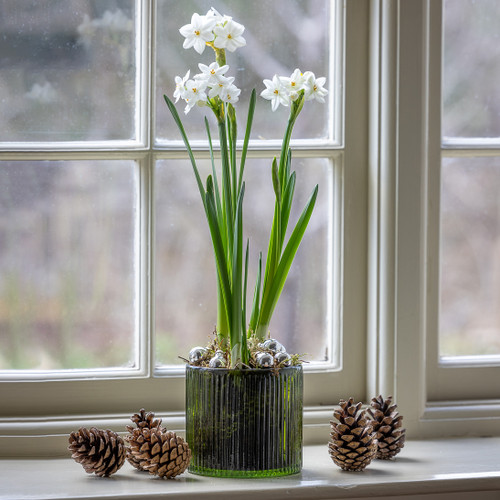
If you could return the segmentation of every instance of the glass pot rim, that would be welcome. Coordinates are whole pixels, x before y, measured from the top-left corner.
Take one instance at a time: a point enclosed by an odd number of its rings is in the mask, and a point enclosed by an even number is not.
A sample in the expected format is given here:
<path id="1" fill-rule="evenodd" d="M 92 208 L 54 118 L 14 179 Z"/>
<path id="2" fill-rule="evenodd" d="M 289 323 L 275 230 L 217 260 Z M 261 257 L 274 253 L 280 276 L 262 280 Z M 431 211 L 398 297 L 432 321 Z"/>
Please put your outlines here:
<path id="1" fill-rule="evenodd" d="M 186 364 L 186 371 L 191 370 L 198 371 L 206 373 L 214 373 L 225 374 L 223 373 L 234 374 L 236 373 L 241 374 L 250 374 L 254 375 L 260 373 L 264 375 L 268 375 L 274 373 L 278 375 L 283 372 L 286 373 L 297 371 L 303 371 L 303 367 L 302 364 L 293 366 L 283 367 L 277 370 L 273 368 L 216 368 L 197 366 Z"/>

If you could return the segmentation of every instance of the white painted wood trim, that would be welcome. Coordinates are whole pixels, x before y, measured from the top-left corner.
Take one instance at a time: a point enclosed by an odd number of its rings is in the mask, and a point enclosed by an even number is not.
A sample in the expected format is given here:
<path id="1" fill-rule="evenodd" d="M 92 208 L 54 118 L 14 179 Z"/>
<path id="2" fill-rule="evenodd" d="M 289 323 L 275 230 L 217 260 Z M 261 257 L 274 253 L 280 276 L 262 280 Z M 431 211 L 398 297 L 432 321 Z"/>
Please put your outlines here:
<path id="1" fill-rule="evenodd" d="M 439 363 L 437 339 L 439 292 L 439 209 L 441 146 L 440 132 L 441 12 L 441 0 L 423 0 L 414 2 L 373 0 L 371 4 L 371 41 L 379 50 L 372 49 L 372 110 L 370 154 L 370 211 L 377 213 L 370 218 L 369 357 L 368 388 L 370 392 L 394 396 L 403 415 L 410 435 L 421 437 L 444 435 L 498 435 L 500 431 L 500 409 L 497 402 L 498 394 L 499 373 L 497 363 Z M 473 154 L 466 149 L 455 154 Z"/>
<path id="2" fill-rule="evenodd" d="M 497 465 L 500 460 L 500 438 L 470 439 L 409 441 L 394 461 L 373 461 L 363 473 L 341 471 L 330 459 L 326 445 L 304 447 L 303 471 L 299 474 L 259 480 L 208 478 L 185 473 L 174 480 L 159 480 L 136 471 L 127 463 L 111 478 L 98 478 L 86 475 L 81 466 L 69 458 L 46 460 L 0 460 L 0 500 L 52 500 L 73 499 L 128 500 L 181 498 L 212 500 L 237 498 L 247 500 L 258 498 L 264 500 L 301 499 L 358 499 L 362 498 L 428 500 L 467 500 L 471 499 L 496 500 L 500 497 L 500 474 Z"/>

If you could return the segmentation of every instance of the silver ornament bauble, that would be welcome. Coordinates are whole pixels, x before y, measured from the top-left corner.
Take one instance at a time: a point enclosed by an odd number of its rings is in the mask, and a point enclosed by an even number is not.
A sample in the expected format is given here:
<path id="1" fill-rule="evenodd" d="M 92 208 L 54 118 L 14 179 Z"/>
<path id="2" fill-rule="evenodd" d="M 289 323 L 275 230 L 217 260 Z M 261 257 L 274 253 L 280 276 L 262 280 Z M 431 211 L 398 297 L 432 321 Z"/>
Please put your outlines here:
<path id="1" fill-rule="evenodd" d="M 282 364 L 284 366 L 289 366 L 291 362 L 291 358 L 289 354 L 285 352 L 279 352 L 275 354 L 274 358 L 278 364 Z"/>
<path id="2" fill-rule="evenodd" d="M 274 339 L 268 339 L 262 344 L 264 348 L 270 350 L 275 353 L 280 352 L 285 352 L 286 350 L 284 346 L 278 341 Z"/>
<path id="3" fill-rule="evenodd" d="M 206 349 L 202 347 L 194 347 L 189 353 L 189 360 L 191 363 L 195 363 L 200 361 L 206 353 Z"/>
<path id="4" fill-rule="evenodd" d="M 225 367 L 225 361 L 223 357 L 219 356 L 215 355 L 217 356 L 212 357 L 209 362 L 209 367 L 212 368 L 221 368 Z"/>
<path id="5" fill-rule="evenodd" d="M 256 354 L 256 362 L 258 367 L 265 368 L 272 367 L 274 364 L 274 359 L 272 355 L 268 353 L 264 352 L 259 352 L 257 353 Z"/>

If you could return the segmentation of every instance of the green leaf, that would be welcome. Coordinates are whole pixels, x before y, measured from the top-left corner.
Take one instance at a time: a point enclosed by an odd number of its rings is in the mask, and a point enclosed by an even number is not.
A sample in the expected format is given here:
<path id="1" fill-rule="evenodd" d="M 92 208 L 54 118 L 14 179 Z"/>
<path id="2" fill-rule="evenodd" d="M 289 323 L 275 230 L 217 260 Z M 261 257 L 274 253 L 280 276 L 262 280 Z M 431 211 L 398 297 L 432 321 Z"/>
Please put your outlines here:
<path id="1" fill-rule="evenodd" d="M 218 270 L 217 271 L 217 332 L 219 339 L 229 339 L 229 321 L 227 317 L 227 311 L 225 306 L 224 295 L 220 278 Z M 217 267 L 217 261 L 216 264 Z"/>
<path id="2" fill-rule="evenodd" d="M 276 200 L 277 200 L 280 205 L 281 203 L 281 189 L 279 175 L 278 170 L 278 166 L 277 161 L 275 156 L 272 163 L 272 177 L 273 187 L 275 194 Z"/>
<path id="3" fill-rule="evenodd" d="M 232 323 L 232 296 L 231 287 L 227 265 L 227 261 L 217 220 L 213 190 L 207 189 L 206 196 L 207 217 L 215 255 L 218 274 L 219 278 L 224 302 L 224 306 L 226 311 L 226 316 L 230 326 Z M 207 181 L 207 188 L 213 187 L 213 183 Z"/>
<path id="4" fill-rule="evenodd" d="M 258 269 L 257 274 L 254 292 L 252 308 L 250 321 L 249 326 L 249 333 L 255 332 L 255 330 L 260 313 L 260 297 L 261 289 L 262 267 L 262 252 L 260 252 L 259 255 Z"/>
<path id="5" fill-rule="evenodd" d="M 199 174 L 193 152 L 188 139 L 181 120 L 176 109 L 174 103 L 167 97 L 169 96 L 164 95 L 164 98 L 167 105 L 181 134 L 181 136 L 188 152 L 189 157 L 194 171 L 201 197 L 205 204 L 205 199 L 204 192 L 203 183 Z"/>
<path id="6" fill-rule="evenodd" d="M 296 179 L 296 175 L 294 171 L 289 178 L 287 184 L 285 188 L 282 202 L 281 217 L 281 236 L 280 245 L 282 249 L 287 229 L 293 199 Z"/>
<path id="7" fill-rule="evenodd" d="M 246 327 L 246 310 L 247 292 L 248 272 L 249 250 L 249 239 L 247 239 L 247 243 L 246 247 L 245 258 L 244 277 L 242 302 L 241 306 L 242 310 L 242 328 L 243 334 L 245 337 Z"/>
<path id="8" fill-rule="evenodd" d="M 274 309 L 282 291 L 290 268 L 305 231 L 313 211 L 317 196 L 318 190 L 318 186 L 316 185 L 293 231 L 282 255 L 271 284 L 267 295 L 263 297 L 258 325 L 257 329 L 267 328 Z"/>
<path id="9" fill-rule="evenodd" d="M 245 256 L 244 281 L 243 288 L 242 307 L 242 321 L 241 338 L 242 352 L 241 351 L 242 358 L 242 362 L 247 365 L 249 360 L 249 356 L 248 347 L 246 341 L 247 336 L 246 333 L 246 310 L 247 290 L 248 272 L 249 250 L 249 241 L 247 238 L 247 242 Z"/>
<path id="10" fill-rule="evenodd" d="M 275 206 L 274 213 L 270 235 L 267 255 L 266 260 L 266 265 L 264 274 L 262 296 L 262 301 L 264 301 L 269 292 L 270 287 L 279 261 L 279 234 L 278 230 L 279 210 L 278 203 L 275 201 Z"/>
<path id="11" fill-rule="evenodd" d="M 215 194 L 216 207 L 218 216 L 222 219 L 221 214 L 222 216 L 222 211 L 221 204 L 220 195 L 216 170 L 215 165 L 213 146 L 210 129 L 209 123 L 207 118 L 205 116 L 205 124 L 207 136 L 208 138 L 210 155 L 212 168 L 212 173 L 214 182 Z M 219 220 L 219 224 L 222 225 L 222 220 Z"/>
<path id="12" fill-rule="evenodd" d="M 226 131 L 224 123 L 219 122 L 218 124 L 220 143 L 222 170 L 222 202 L 223 216 L 226 229 L 227 241 L 227 256 L 230 257 L 233 252 L 233 227 L 234 223 L 233 212 L 230 168 L 229 163 L 227 141 Z"/>
<path id="13" fill-rule="evenodd" d="M 236 206 L 238 194 L 237 189 L 238 186 L 236 172 L 236 136 L 237 132 L 236 127 L 236 120 L 234 108 L 231 104 L 227 104 L 226 125 L 226 130 L 229 147 L 229 161 L 230 165 L 232 205 L 233 211 Z"/>
<path id="14" fill-rule="evenodd" d="M 231 338 L 231 347 L 241 343 L 242 317 L 242 274 L 243 232 L 242 207 L 245 188 L 245 184 L 243 183 L 236 209 L 236 213 L 234 231 L 235 238 L 234 242 L 232 264 L 232 285 Z"/>
<path id="15" fill-rule="evenodd" d="M 241 184 L 242 184 L 247 153 L 250 137 L 254 114 L 256 102 L 256 92 L 254 88 L 251 94 L 248 111 L 246 128 L 244 140 L 242 150 L 240 164 L 239 178 L 238 185 L 238 189 L 241 189 Z"/>
<path id="16" fill-rule="evenodd" d="M 284 188 L 289 179 L 291 174 L 290 175 L 292 156 L 292 151 L 290 148 L 288 151 L 286 166 L 285 171 L 285 176 L 286 182 L 282 187 Z"/>

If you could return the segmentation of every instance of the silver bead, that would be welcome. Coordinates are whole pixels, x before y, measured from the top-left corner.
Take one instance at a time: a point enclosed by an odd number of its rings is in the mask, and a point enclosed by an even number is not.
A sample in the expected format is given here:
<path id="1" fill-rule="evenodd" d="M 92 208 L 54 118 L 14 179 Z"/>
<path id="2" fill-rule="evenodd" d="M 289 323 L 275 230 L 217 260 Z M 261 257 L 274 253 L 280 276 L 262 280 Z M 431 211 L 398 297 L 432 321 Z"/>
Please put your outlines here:
<path id="1" fill-rule="evenodd" d="M 274 359 L 276 360 L 277 364 L 281 364 L 284 366 L 289 366 L 291 362 L 291 358 L 289 354 L 285 352 L 279 352 L 275 354 Z"/>
<path id="2" fill-rule="evenodd" d="M 265 368 L 272 367 L 274 364 L 274 359 L 272 355 L 268 353 L 264 352 L 259 352 L 257 353 L 256 354 L 256 362 L 258 367 Z"/>
<path id="3" fill-rule="evenodd" d="M 206 353 L 206 349 L 202 347 L 194 347 L 189 353 L 189 360 L 191 363 L 195 363 L 200 361 Z"/>
<path id="4" fill-rule="evenodd" d="M 286 350 L 284 346 L 278 341 L 274 339 L 267 339 L 263 344 L 263 348 L 270 350 L 275 353 L 280 352 L 285 352 Z"/>
<path id="5" fill-rule="evenodd" d="M 209 367 L 212 368 L 221 368 L 225 367 L 225 361 L 223 357 L 219 356 L 215 355 L 217 356 L 212 357 L 209 362 Z"/>

